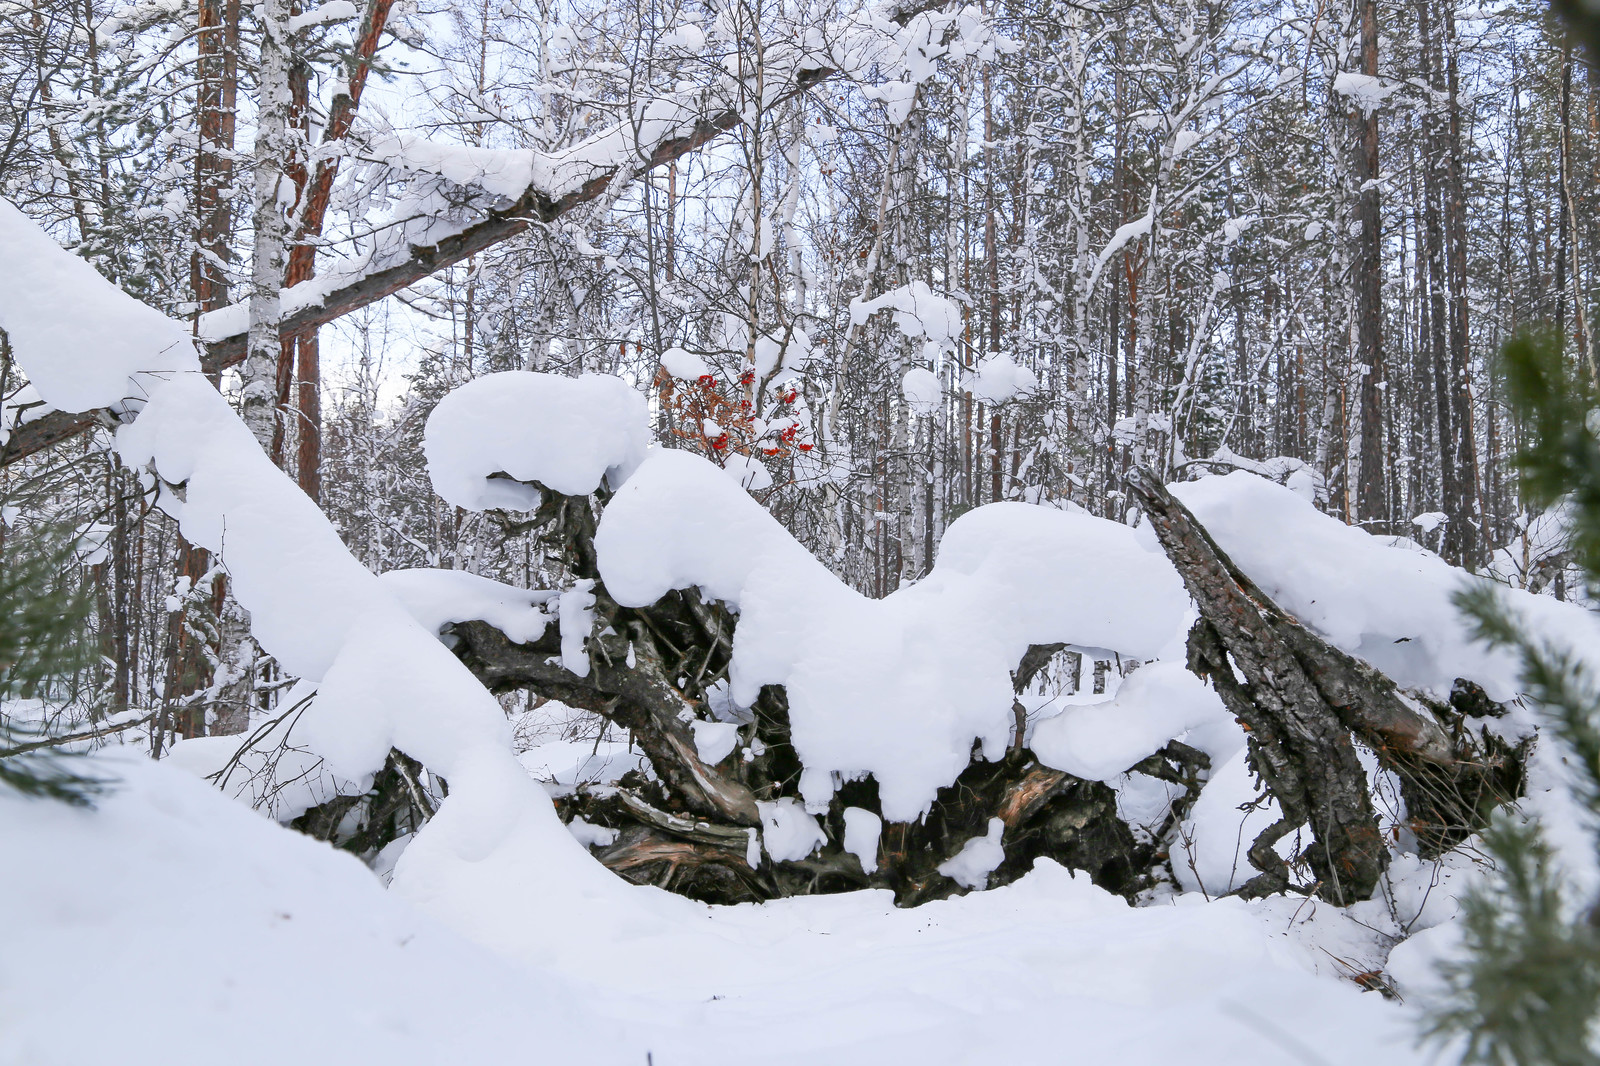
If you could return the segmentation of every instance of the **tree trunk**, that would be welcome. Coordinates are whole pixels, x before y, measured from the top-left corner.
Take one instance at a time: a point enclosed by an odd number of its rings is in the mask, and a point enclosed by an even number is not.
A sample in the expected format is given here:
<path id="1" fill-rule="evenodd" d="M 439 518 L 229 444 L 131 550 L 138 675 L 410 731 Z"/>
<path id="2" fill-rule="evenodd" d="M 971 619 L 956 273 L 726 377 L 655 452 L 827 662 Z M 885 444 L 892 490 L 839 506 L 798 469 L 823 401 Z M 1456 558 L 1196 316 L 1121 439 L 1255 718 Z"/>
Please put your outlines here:
<path id="1" fill-rule="evenodd" d="M 1147 468 L 1134 470 L 1128 485 L 1150 520 L 1158 541 L 1184 580 L 1201 613 L 1189 637 L 1190 669 L 1210 680 L 1227 707 L 1248 729 L 1252 764 L 1284 815 L 1256 839 L 1247 854 L 1259 873 L 1242 891 L 1251 896 L 1291 888 L 1289 865 L 1272 850 L 1277 841 L 1308 823 L 1314 840 L 1300 855 L 1317 880 L 1304 888 L 1336 903 L 1350 903 L 1369 897 L 1388 860 L 1353 740 L 1357 738 L 1400 778 L 1410 820 L 1425 853 L 1438 853 L 1481 828 L 1494 805 L 1514 799 L 1522 790 L 1522 755 L 1484 731 L 1473 737 L 1462 719 L 1497 712 L 1476 687 L 1459 681 L 1450 707 L 1404 696 L 1390 678 L 1318 637 L 1284 612 L 1229 560 L 1181 502 Z"/>
<path id="2" fill-rule="evenodd" d="M 1355 276 L 1360 437 L 1355 509 L 1358 521 L 1372 532 L 1388 532 L 1389 519 L 1385 488 L 1387 475 L 1383 435 L 1382 384 L 1384 380 L 1382 345 L 1382 262 L 1378 115 L 1375 107 L 1366 113 L 1358 109 L 1354 119 L 1359 141 L 1356 152 L 1357 214 L 1360 230 L 1354 268 Z M 1377 0 L 1360 0 L 1361 72 L 1376 79 L 1378 71 Z"/>

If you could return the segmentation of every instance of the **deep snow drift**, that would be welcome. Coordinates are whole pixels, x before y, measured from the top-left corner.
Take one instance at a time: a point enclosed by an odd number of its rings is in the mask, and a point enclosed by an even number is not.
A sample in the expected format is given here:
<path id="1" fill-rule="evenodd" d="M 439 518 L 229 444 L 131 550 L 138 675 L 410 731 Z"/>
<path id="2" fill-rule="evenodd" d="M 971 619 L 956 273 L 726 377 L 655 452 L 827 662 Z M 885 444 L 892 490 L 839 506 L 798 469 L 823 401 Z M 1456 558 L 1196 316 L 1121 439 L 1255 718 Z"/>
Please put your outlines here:
<path id="1" fill-rule="evenodd" d="M 1010 887 L 901 911 L 880 891 L 713 910 L 652 889 L 621 887 L 632 905 L 621 913 L 607 901 L 548 900 L 533 889 L 485 899 L 475 946 L 407 905 L 353 858 L 279 827 L 173 767 L 128 756 L 98 756 L 92 765 L 122 784 L 92 812 L 0 794 L 0 904 L 8 915 L 0 949 L 0 1062 L 47 1066 L 92 1063 L 568 1063 L 747 1064 L 1165 1062 L 1418 1064 L 1407 1012 L 1339 978 L 1343 962 L 1363 970 L 1380 962 L 1376 936 L 1329 906 L 1281 898 L 1250 905 L 1192 897 L 1138 909 L 1049 863 Z M 587 856 L 550 854 L 549 864 L 568 873 Z"/>

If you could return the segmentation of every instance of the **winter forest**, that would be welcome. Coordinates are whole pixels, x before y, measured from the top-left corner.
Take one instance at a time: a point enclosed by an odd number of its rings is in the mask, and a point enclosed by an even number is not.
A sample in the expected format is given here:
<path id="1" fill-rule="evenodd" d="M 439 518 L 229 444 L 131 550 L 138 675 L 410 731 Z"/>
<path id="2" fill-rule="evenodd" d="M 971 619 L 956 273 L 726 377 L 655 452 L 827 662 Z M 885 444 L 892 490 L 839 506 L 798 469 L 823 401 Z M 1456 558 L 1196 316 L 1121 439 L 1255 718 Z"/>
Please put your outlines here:
<path id="1" fill-rule="evenodd" d="M 1600 23 L 1578 3 L 1363 0 L 0 0 L 0 1063 L 811 1063 L 1600 1063 L 1600 415 Z"/>

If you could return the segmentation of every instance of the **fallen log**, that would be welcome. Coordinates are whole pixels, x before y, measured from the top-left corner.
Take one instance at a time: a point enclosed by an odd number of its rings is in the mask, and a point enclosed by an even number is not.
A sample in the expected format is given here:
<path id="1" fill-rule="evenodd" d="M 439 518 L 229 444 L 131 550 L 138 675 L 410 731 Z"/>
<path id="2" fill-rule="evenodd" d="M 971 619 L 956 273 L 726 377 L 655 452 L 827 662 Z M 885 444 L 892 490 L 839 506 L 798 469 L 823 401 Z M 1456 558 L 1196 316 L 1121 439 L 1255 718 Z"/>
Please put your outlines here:
<path id="1" fill-rule="evenodd" d="M 1289 866 L 1272 848 L 1279 839 L 1309 823 L 1314 843 L 1300 855 L 1314 873 L 1315 884 L 1303 887 L 1337 903 L 1355 902 L 1371 895 L 1388 859 L 1354 743 L 1359 738 L 1399 778 L 1411 825 L 1425 855 L 1444 851 L 1484 825 L 1488 810 L 1521 794 L 1522 754 L 1482 730 L 1475 737 L 1465 726 L 1467 716 L 1483 713 L 1488 702 L 1481 691 L 1459 682 L 1450 708 L 1404 692 L 1385 674 L 1325 641 L 1283 610 L 1233 563 L 1196 519 L 1150 470 L 1136 467 L 1128 476 L 1128 486 L 1201 613 L 1189 636 L 1189 667 L 1212 683 L 1224 703 L 1248 731 L 1252 765 L 1284 814 L 1252 843 L 1247 854 L 1258 873 L 1240 892 L 1248 897 L 1292 888 Z"/>

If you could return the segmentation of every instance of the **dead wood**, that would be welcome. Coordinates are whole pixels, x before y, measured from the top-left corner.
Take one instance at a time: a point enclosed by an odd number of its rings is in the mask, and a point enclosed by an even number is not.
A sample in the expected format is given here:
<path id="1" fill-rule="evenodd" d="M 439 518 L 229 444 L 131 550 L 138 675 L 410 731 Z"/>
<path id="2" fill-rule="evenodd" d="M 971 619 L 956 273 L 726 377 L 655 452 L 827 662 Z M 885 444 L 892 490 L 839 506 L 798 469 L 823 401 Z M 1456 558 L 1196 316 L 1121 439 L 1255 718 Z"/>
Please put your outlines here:
<path id="1" fill-rule="evenodd" d="M 1316 892 L 1337 903 L 1368 898 L 1387 860 L 1366 782 L 1353 745 L 1357 738 L 1399 777 L 1411 821 L 1426 854 L 1452 846 L 1483 825 L 1488 809 L 1521 793 L 1520 755 L 1482 731 L 1474 738 L 1459 711 L 1452 715 L 1404 692 L 1386 675 L 1325 641 L 1280 608 L 1234 564 L 1187 509 L 1151 471 L 1140 468 L 1129 474 L 1129 488 L 1144 510 L 1165 553 L 1181 575 L 1201 614 L 1189 637 L 1189 667 L 1212 683 L 1225 704 L 1249 732 L 1252 764 L 1284 815 L 1252 844 L 1248 854 L 1259 874 L 1242 891 L 1254 895 L 1291 888 L 1288 867 L 1271 846 L 1301 825 L 1310 825 L 1314 843 L 1301 856 L 1314 871 Z M 1463 689 L 1462 705 L 1480 708 L 1468 692 Z"/>

